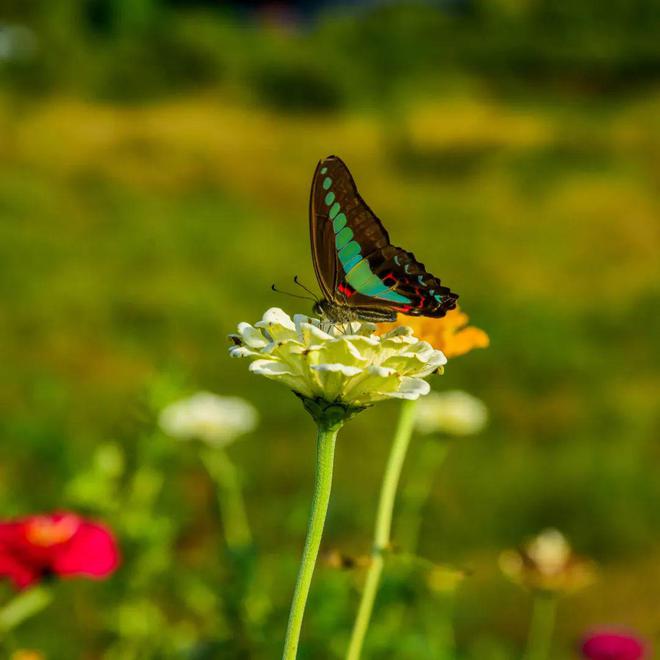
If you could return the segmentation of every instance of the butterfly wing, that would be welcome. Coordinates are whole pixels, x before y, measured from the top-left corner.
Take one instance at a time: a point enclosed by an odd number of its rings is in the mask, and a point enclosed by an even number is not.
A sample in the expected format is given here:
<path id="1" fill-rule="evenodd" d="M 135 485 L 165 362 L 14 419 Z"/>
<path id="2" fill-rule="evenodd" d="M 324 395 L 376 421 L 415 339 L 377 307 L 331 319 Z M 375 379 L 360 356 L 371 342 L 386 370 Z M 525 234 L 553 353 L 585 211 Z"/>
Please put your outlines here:
<path id="1" fill-rule="evenodd" d="M 439 279 L 428 273 L 423 265 L 415 259 L 413 254 L 390 244 L 388 233 L 380 221 L 362 198 L 346 165 L 337 156 L 330 156 L 319 162 L 314 176 L 310 201 L 310 225 L 313 260 L 319 284 L 326 299 L 337 305 L 344 305 L 373 315 L 397 313 L 441 317 L 456 306 L 457 295 L 441 284 Z"/>
<path id="2" fill-rule="evenodd" d="M 458 296 L 447 287 L 441 284 L 440 279 L 427 272 L 424 265 L 416 260 L 413 254 L 399 247 L 389 245 L 384 249 L 371 254 L 368 258 L 372 272 L 395 294 L 403 298 L 407 298 L 408 302 L 398 301 L 389 304 L 398 312 L 416 316 L 420 315 L 439 318 L 444 316 L 448 311 L 455 308 Z M 363 304 L 359 297 L 355 304 Z"/>
<path id="3" fill-rule="evenodd" d="M 334 303 L 338 281 L 338 258 L 335 246 L 335 236 L 332 223 L 328 218 L 328 209 L 324 207 L 323 202 L 325 194 L 322 182 L 327 169 L 323 161 L 319 161 L 313 178 L 309 212 L 310 240 L 314 270 L 324 298 Z"/>

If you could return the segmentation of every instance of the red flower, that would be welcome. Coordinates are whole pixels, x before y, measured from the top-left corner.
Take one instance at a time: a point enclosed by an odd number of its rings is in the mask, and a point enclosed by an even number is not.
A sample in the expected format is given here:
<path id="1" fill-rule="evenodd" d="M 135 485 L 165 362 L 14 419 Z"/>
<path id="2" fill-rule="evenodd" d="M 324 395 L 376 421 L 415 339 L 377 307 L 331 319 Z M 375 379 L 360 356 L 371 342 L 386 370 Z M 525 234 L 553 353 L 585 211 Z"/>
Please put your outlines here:
<path id="1" fill-rule="evenodd" d="M 34 516 L 0 523 L 0 577 L 10 578 L 17 589 L 22 589 L 40 580 L 53 575 L 62 577 L 78 575 L 84 575 L 94 578 L 102 578 L 113 572 L 119 564 L 119 554 L 115 540 L 110 530 L 103 526 L 83 519 L 73 513 L 63 512 Z"/>
<path id="2" fill-rule="evenodd" d="M 585 639 L 582 645 L 582 653 L 584 657 L 593 660 L 639 660 L 645 656 L 645 647 L 642 641 L 633 635 L 618 631 L 612 630 L 601 630 L 590 633 Z"/>

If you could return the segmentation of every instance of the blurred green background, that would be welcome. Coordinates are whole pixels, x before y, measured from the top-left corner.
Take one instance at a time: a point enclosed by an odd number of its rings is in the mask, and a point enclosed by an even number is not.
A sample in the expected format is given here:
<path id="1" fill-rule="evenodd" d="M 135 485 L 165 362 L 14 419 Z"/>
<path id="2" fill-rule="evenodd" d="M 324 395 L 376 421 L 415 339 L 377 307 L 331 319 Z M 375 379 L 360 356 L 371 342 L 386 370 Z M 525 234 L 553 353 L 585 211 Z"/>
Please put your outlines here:
<path id="1" fill-rule="evenodd" d="M 579 552 L 600 562 L 600 580 L 561 604 L 553 658 L 572 658 L 584 628 L 602 622 L 632 626 L 650 639 L 657 638 L 660 582 L 659 375 L 660 2 L 635 0 L 450 0 L 434 3 L 236 3 L 151 0 L 4 0 L 0 5 L 0 505 L 3 517 L 69 507 L 109 521 L 120 536 L 125 564 L 108 583 L 69 582 L 58 585 L 56 604 L 15 631 L 12 644 L 41 650 L 49 658 L 278 658 L 306 522 L 313 474 L 313 425 L 291 393 L 248 372 L 246 362 L 228 359 L 226 336 L 240 320 L 255 321 L 272 304 L 297 313 L 308 308 L 269 291 L 272 281 L 285 286 L 294 274 L 313 284 L 307 229 L 308 190 L 315 163 L 332 152 L 346 159 L 366 199 L 386 223 L 394 242 L 412 250 L 457 292 L 473 323 L 489 332 L 492 347 L 452 361 L 434 389 L 463 388 L 484 400 L 492 413 L 489 428 L 477 438 L 457 442 L 439 476 L 423 532 L 422 555 L 470 569 L 455 609 L 460 658 L 498 660 L 520 657 L 528 621 L 529 597 L 498 575 L 497 553 L 550 525 L 564 531 Z M 165 439 L 154 427 L 159 407 L 197 388 L 243 396 L 258 406 L 261 428 L 229 450 L 242 471 L 256 549 L 244 620 L 235 612 L 236 577 L 228 567 L 214 492 L 192 446 Z M 352 420 L 339 437 L 334 493 L 323 546 L 356 555 L 369 551 L 377 492 L 398 407 L 384 403 Z M 342 658 L 357 602 L 359 576 L 322 567 L 317 571 L 304 628 L 302 658 Z M 391 597 L 386 584 L 368 641 L 367 658 L 420 658 L 427 629 L 420 624 L 425 596 L 415 585 Z M 387 611 L 405 596 L 409 605 L 407 625 L 393 637 Z"/>

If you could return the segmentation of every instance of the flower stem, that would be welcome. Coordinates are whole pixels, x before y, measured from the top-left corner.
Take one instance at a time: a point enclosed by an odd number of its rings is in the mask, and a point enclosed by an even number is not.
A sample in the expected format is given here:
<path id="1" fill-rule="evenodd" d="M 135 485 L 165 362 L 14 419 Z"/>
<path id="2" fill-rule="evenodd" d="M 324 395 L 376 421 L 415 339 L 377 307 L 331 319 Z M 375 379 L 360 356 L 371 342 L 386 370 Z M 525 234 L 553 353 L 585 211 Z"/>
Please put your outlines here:
<path id="1" fill-rule="evenodd" d="M 390 544 L 391 527 L 395 497 L 403 465 L 412 433 L 415 414 L 416 400 L 403 401 L 383 480 L 377 512 L 371 561 L 367 574 L 361 600 L 353 629 L 346 660 L 359 660 L 372 613 L 384 565 L 385 554 Z"/>
<path id="2" fill-rule="evenodd" d="M 227 546 L 232 550 L 238 550 L 252 545 L 252 538 L 240 485 L 240 478 L 236 467 L 230 459 L 225 450 L 221 448 L 214 448 L 201 451 L 201 458 L 209 474 L 216 484 L 218 491 L 218 505 L 221 512 Z"/>
<path id="3" fill-rule="evenodd" d="M 50 589 L 43 586 L 35 586 L 18 594 L 8 603 L 0 609 L 0 635 L 4 635 L 24 621 L 38 613 L 50 604 L 53 599 L 53 595 Z"/>
<path id="4" fill-rule="evenodd" d="M 557 598 L 553 595 L 539 593 L 535 595 L 532 614 L 524 660 L 545 660 L 549 657 L 556 615 Z"/>
<path id="5" fill-rule="evenodd" d="M 418 547 L 423 517 L 423 509 L 430 496 L 436 474 L 448 453 L 450 441 L 446 438 L 427 438 L 421 447 L 419 459 L 416 463 L 414 471 L 415 478 L 403 495 L 400 537 L 400 542 L 407 552 L 414 554 Z"/>
<path id="6" fill-rule="evenodd" d="M 452 620 L 454 612 L 454 592 L 449 592 L 444 594 L 434 594 L 427 606 L 424 620 L 427 638 L 432 647 L 431 657 L 446 660 L 455 658 L 455 639 Z"/>
<path id="7" fill-rule="evenodd" d="M 297 653 L 305 608 L 321 540 L 331 492 L 336 437 L 342 423 L 326 424 L 321 422 L 318 426 L 316 470 L 312 504 L 304 548 L 291 606 L 283 653 L 283 660 L 295 660 Z"/>

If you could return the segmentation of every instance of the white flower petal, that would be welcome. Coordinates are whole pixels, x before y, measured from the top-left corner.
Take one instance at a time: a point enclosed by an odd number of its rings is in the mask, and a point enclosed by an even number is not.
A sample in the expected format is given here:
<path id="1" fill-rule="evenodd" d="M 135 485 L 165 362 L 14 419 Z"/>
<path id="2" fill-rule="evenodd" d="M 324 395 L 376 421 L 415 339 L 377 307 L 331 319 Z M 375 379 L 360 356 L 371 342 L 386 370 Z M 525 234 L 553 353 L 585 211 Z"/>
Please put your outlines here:
<path id="1" fill-rule="evenodd" d="M 371 375 L 376 376 L 382 378 L 387 378 L 393 376 L 397 374 L 396 370 L 388 367 L 374 365 L 369 367 L 367 371 Z"/>
<path id="2" fill-rule="evenodd" d="M 416 343 L 408 346 L 402 353 L 403 355 L 408 356 L 415 357 L 423 362 L 427 361 L 433 354 L 435 350 L 428 342 L 422 341 L 417 341 Z"/>
<path id="3" fill-rule="evenodd" d="M 323 345 L 326 342 L 333 339 L 333 337 L 315 325 L 307 322 L 298 323 L 298 333 L 300 334 L 302 341 L 305 345 L 310 347 Z"/>
<path id="4" fill-rule="evenodd" d="M 320 325 L 320 322 L 314 318 L 304 314 L 296 313 L 293 317 L 293 321 L 296 328 L 299 331 L 300 324 L 305 323 L 311 323 L 316 325 Z"/>
<path id="5" fill-rule="evenodd" d="M 255 360 L 250 366 L 249 370 L 254 373 L 270 377 L 274 377 L 288 375 L 293 375 L 294 373 L 291 369 L 281 362 L 265 359 Z"/>
<path id="6" fill-rule="evenodd" d="M 341 337 L 325 342 L 319 349 L 319 362 L 337 362 L 349 364 L 354 364 L 361 367 L 367 362 L 367 358 L 363 357 L 352 341 L 346 337 Z"/>
<path id="7" fill-rule="evenodd" d="M 279 308 L 271 308 L 264 313 L 261 321 L 255 323 L 255 327 L 260 328 L 275 342 L 282 341 L 289 339 L 294 339 L 298 336 L 295 325 L 289 315 Z"/>
<path id="8" fill-rule="evenodd" d="M 256 360 L 250 365 L 249 370 L 253 373 L 281 382 L 288 387 L 304 396 L 311 397 L 315 395 L 311 380 L 303 374 L 297 373 L 287 365 L 281 362 L 263 359 L 261 360 Z"/>
<path id="9" fill-rule="evenodd" d="M 388 392 L 394 392 L 399 388 L 400 382 L 400 377 L 392 370 L 376 366 L 371 366 L 359 375 L 347 382 L 342 395 L 345 400 L 358 402 L 362 405 L 389 398 Z"/>
<path id="10" fill-rule="evenodd" d="M 360 369 L 340 364 L 317 364 L 310 367 L 314 374 L 319 396 L 321 396 L 327 401 L 334 401 L 339 399 L 346 382 L 356 375 L 360 373 Z"/>
<path id="11" fill-rule="evenodd" d="M 435 372 L 446 364 L 447 364 L 447 358 L 441 351 L 435 350 L 425 363 L 422 369 L 417 372 L 415 376 L 421 377 L 425 377 Z"/>
<path id="12" fill-rule="evenodd" d="M 264 314 L 261 321 L 257 322 L 254 327 L 266 328 L 272 325 L 279 325 L 289 330 L 296 330 L 295 325 L 290 316 L 281 309 L 276 307 L 274 307 L 267 310 Z"/>
<path id="13" fill-rule="evenodd" d="M 258 356 L 259 352 L 250 349 L 244 346 L 232 346 L 229 350 L 230 357 L 237 358 L 243 357 Z"/>
<path id="14" fill-rule="evenodd" d="M 430 392 L 430 387 L 429 383 L 421 378 L 416 378 L 402 377 L 400 387 L 396 392 L 389 394 L 390 397 L 410 400 L 414 400 L 426 395 Z"/>
<path id="15" fill-rule="evenodd" d="M 276 342 L 272 342 L 261 351 L 262 355 L 271 356 L 274 360 L 279 356 L 284 357 L 288 355 L 300 354 L 308 350 L 304 344 L 297 339 L 286 339 Z"/>
<path id="16" fill-rule="evenodd" d="M 269 341 L 264 337 L 263 332 L 259 329 L 247 323 L 243 322 L 238 325 L 238 330 L 242 342 L 247 346 L 251 348 L 262 348 L 268 345 Z"/>
<path id="17" fill-rule="evenodd" d="M 351 377 L 360 374 L 363 370 L 357 367 L 349 366 L 337 363 L 323 363 L 325 364 L 312 365 L 310 369 L 321 372 L 325 371 L 339 373 L 347 377 Z"/>

